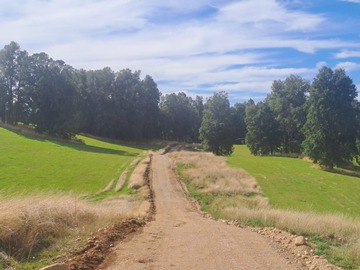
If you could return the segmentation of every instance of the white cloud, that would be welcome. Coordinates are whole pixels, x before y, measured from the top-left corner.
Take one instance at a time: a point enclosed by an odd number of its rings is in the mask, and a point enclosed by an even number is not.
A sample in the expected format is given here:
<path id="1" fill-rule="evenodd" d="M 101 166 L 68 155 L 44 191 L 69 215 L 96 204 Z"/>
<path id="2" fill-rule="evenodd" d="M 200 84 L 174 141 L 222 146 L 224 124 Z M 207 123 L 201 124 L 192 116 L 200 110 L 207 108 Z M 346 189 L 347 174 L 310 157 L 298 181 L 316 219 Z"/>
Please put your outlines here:
<path id="1" fill-rule="evenodd" d="M 354 58 L 352 57 L 359 58 L 360 56 L 360 51 L 346 50 L 344 50 L 340 52 L 336 54 L 335 53 L 335 57 L 339 59 L 346 58 Z"/>
<path id="2" fill-rule="evenodd" d="M 186 89 L 190 90 L 194 89 L 217 92 L 218 91 L 227 91 L 231 95 L 237 97 L 237 100 L 246 100 L 250 98 L 249 93 L 257 93 L 257 100 L 263 100 L 270 91 L 273 81 L 277 79 L 284 79 L 291 74 L 298 75 L 310 80 L 315 76 L 318 71 L 318 68 L 298 68 L 300 69 L 292 68 L 277 68 L 255 67 L 242 67 L 244 68 L 234 69 L 229 71 L 209 72 L 205 72 L 200 74 L 196 74 L 199 82 L 207 82 L 210 86 L 202 86 L 195 83 L 190 85 L 188 81 L 197 82 L 194 80 L 190 80 L 186 77 L 178 76 L 174 73 L 171 77 L 175 83 L 169 88 L 165 88 L 167 92 L 179 91 L 178 86 L 181 85 L 186 85 Z"/>
<path id="3" fill-rule="evenodd" d="M 325 66 L 327 66 L 327 63 L 325 61 L 321 61 L 317 63 L 316 64 L 316 69 L 318 69 L 318 70 Z"/>
<path id="4" fill-rule="evenodd" d="M 340 62 L 342 63 L 338 63 L 335 68 L 341 68 L 348 72 L 355 70 L 356 70 L 360 69 L 360 65 L 359 63 L 351 62 Z"/>
<path id="5" fill-rule="evenodd" d="M 360 4 L 360 0 L 343 0 L 341 1 L 345 2 L 358 3 Z"/>
<path id="6" fill-rule="evenodd" d="M 211 85 L 207 89 L 235 91 L 269 91 L 273 80 L 282 79 L 291 74 L 296 74 L 310 78 L 319 68 L 279 68 L 279 62 L 270 50 L 289 49 L 308 54 L 315 54 L 318 50 L 327 49 L 343 50 L 335 57 L 340 58 L 355 57 L 360 44 L 355 42 L 325 38 L 323 29 L 327 29 L 327 18 L 323 15 L 292 9 L 284 1 L 266 0 L 196 0 L 174 0 L 170 1 L 150 0 L 109 0 L 105 1 L 93 0 L 74 1 L 68 0 L 36 0 L 10 1 L 0 0 L 1 9 L 0 14 L 0 43 L 4 45 L 13 40 L 32 53 L 43 51 L 56 59 L 61 59 L 77 68 L 98 69 L 109 65 L 114 71 L 129 67 L 133 70 L 141 69 L 143 73 L 152 75 L 156 81 L 167 81 L 159 84 L 163 91 L 181 91 L 194 89 L 205 90 L 201 85 Z M 201 10 L 211 10 L 210 14 L 203 14 Z M 192 13 L 198 14 L 195 18 Z"/>
<path id="7" fill-rule="evenodd" d="M 118 50 L 112 53 L 119 54 L 123 51 L 128 51 L 127 55 L 140 54 L 150 57 L 155 55 L 192 54 L 207 52 L 260 48 L 293 48 L 305 52 L 313 52 L 320 48 L 339 47 L 342 43 L 338 41 L 323 42 L 319 40 L 312 40 L 295 37 L 289 38 L 284 36 L 284 31 L 309 31 L 316 30 L 325 19 L 321 16 L 288 10 L 274 0 L 251 1 L 247 0 L 228 4 L 222 4 L 217 15 L 204 19 L 200 18 L 175 24 L 170 22 L 161 26 L 148 20 L 152 17 L 162 17 L 161 10 L 170 9 L 178 13 L 194 11 L 206 4 L 206 0 L 196 1 L 165 1 L 153 0 L 145 1 L 115 0 L 101 1 L 89 0 L 80 2 L 55 0 L 49 1 L 34 0 L 25 2 L 23 6 L 19 5 L 13 8 L 18 9 L 21 16 L 1 22 L 0 39 L 4 44 L 14 39 L 22 44 L 37 44 L 45 49 L 52 48 L 57 50 L 63 47 L 76 47 L 76 43 L 85 43 L 87 48 L 91 51 L 96 51 L 100 44 L 118 45 Z M 82 50 L 81 57 L 82 53 L 87 54 L 87 50 Z M 99 50 L 98 54 L 103 52 Z"/>
<path id="8" fill-rule="evenodd" d="M 272 32 L 273 31 L 279 32 L 279 31 L 295 31 L 293 30 L 309 31 L 316 30 L 319 25 L 326 20 L 322 16 L 303 13 L 305 12 L 292 11 L 287 9 L 278 2 L 274 0 L 262 0 L 258 1 L 248 0 L 244 0 L 230 4 L 221 9 L 218 20 L 227 22 L 244 24 L 251 27 Z"/>

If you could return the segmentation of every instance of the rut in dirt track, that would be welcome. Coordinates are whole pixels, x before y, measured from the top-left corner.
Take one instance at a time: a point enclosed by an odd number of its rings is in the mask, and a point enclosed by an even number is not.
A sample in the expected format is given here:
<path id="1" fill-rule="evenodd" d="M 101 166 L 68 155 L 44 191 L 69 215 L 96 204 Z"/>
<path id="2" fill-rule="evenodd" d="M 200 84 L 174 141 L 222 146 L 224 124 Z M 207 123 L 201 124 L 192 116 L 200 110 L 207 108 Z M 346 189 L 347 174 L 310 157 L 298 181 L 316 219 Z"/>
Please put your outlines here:
<path id="1" fill-rule="evenodd" d="M 152 184 L 155 198 L 156 212 L 154 220 L 145 226 L 142 233 L 135 235 L 132 239 L 118 244 L 106 264 L 110 270 L 117 269 L 221 269 L 297 269 L 297 265 L 293 265 L 272 248 L 266 239 L 248 230 L 232 226 L 203 217 L 186 198 L 171 168 L 171 161 L 167 155 L 154 155 L 152 165 Z"/>

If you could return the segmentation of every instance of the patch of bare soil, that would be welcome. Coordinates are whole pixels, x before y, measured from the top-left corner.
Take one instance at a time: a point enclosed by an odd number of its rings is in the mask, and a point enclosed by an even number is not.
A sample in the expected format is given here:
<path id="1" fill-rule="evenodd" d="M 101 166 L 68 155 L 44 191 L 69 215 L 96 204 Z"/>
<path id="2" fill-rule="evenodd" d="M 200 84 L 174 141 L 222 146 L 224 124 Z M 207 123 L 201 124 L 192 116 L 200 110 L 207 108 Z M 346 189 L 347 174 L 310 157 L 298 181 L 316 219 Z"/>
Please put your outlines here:
<path id="1" fill-rule="evenodd" d="M 68 257 L 72 258 L 67 261 L 70 270 L 76 270 L 97 269 L 104 261 L 106 257 L 117 242 L 126 239 L 131 239 L 131 237 L 137 233 L 141 232 L 142 228 L 145 224 L 146 221 L 150 221 L 155 213 L 155 209 L 150 177 L 151 169 L 152 155 L 149 155 L 149 159 L 143 175 L 145 184 L 148 187 L 149 191 L 148 201 L 150 202 L 150 206 L 146 220 L 136 219 L 129 220 L 118 224 L 100 229 L 95 235 L 89 238 L 85 247 L 73 252 Z"/>
<path id="2" fill-rule="evenodd" d="M 88 269 L 95 269 L 103 262 L 105 258 L 108 254 L 110 249 L 114 246 L 115 242 L 129 237 L 135 233 L 141 231 L 141 229 L 145 223 L 143 221 L 134 219 L 122 223 L 100 229 L 95 235 L 89 238 L 85 247 L 72 253 L 71 256 L 72 258 L 68 261 L 69 269 L 73 270 Z"/>

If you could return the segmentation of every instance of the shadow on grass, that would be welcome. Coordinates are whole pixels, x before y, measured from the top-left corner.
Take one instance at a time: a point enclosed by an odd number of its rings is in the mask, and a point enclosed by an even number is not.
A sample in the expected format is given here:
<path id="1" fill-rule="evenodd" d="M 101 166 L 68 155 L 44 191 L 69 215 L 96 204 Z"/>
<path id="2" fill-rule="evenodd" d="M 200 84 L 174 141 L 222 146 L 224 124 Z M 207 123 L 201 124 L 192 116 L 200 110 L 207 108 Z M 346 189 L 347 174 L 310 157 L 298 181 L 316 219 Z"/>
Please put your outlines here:
<path id="1" fill-rule="evenodd" d="M 360 178 L 360 166 L 352 164 L 345 164 L 345 165 L 332 168 L 327 167 L 319 165 L 319 169 L 327 172 L 342 175 Z M 271 155 L 263 155 L 267 157 L 280 158 L 294 158 L 299 159 L 303 158 L 303 156 L 298 154 L 287 154 L 275 153 Z"/>
<path id="2" fill-rule="evenodd" d="M 74 139 L 70 140 L 54 137 L 49 136 L 44 134 L 36 133 L 35 131 L 28 128 L 24 128 L 21 126 L 5 126 L 1 125 L 0 127 L 2 127 L 7 130 L 25 138 L 41 142 L 51 142 L 60 146 L 67 147 L 80 151 L 83 151 L 95 153 L 108 154 L 126 156 L 138 156 L 134 153 L 130 153 L 126 151 L 109 148 L 90 145 L 85 144 L 83 141 Z M 143 150 L 153 150 L 161 147 L 160 146 L 141 144 L 130 144 L 120 143 L 113 140 L 108 140 L 104 139 L 96 138 L 96 140 L 119 145 L 123 145 L 131 147 L 136 149 Z"/>
<path id="3" fill-rule="evenodd" d="M 113 144 L 130 147 L 133 148 L 140 150 L 151 150 L 155 151 L 159 150 L 163 148 L 165 144 L 163 143 L 152 143 L 148 141 L 144 141 L 132 142 L 114 139 L 102 137 L 85 133 L 78 134 L 88 138 L 94 139 L 101 142 Z"/>
<path id="4" fill-rule="evenodd" d="M 333 168 L 321 168 L 325 171 L 332 173 L 343 175 L 360 178 L 360 168 L 359 166 L 355 166 L 354 169 L 342 168 L 343 167 Z"/>

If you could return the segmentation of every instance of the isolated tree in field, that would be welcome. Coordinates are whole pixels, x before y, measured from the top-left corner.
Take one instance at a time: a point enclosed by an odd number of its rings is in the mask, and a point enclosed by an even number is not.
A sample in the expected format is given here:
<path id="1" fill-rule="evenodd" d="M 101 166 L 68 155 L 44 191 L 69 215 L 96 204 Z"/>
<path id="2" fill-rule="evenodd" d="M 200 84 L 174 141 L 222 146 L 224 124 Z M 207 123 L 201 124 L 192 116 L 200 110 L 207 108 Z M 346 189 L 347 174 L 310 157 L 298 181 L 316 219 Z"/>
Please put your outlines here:
<path id="1" fill-rule="evenodd" d="M 203 114 L 203 118 L 200 130 L 200 139 L 205 149 L 214 153 L 217 155 L 230 155 L 233 150 L 233 145 L 234 139 L 231 115 L 231 111 L 229 102 L 227 94 L 224 92 L 215 93 L 215 94 L 207 100 Z"/>
<path id="2" fill-rule="evenodd" d="M 268 155 L 278 151 L 280 144 L 280 138 L 279 125 L 275 118 L 275 116 L 273 112 L 270 108 L 268 103 L 264 102 L 259 102 L 256 106 L 253 102 L 249 102 L 246 106 L 246 111 L 245 120 L 247 128 L 247 133 L 245 139 L 246 144 L 250 150 L 252 154 L 257 155 Z"/>
<path id="3" fill-rule="evenodd" d="M 355 106 L 357 94 L 355 86 L 350 77 L 348 77 L 343 69 L 337 69 L 334 71 L 327 67 L 323 67 L 314 80 L 311 87 L 309 102 L 309 111 L 304 129 L 306 139 L 303 144 L 304 148 L 304 153 L 310 157 L 316 163 L 330 167 L 343 164 L 350 161 L 358 154 L 356 146 L 357 127 Z"/>
<path id="4" fill-rule="evenodd" d="M 273 82 L 271 94 L 268 96 L 266 101 L 269 105 L 274 114 L 275 118 L 279 125 L 279 132 L 281 145 L 278 150 L 283 153 L 301 153 L 301 145 L 304 139 L 302 129 L 306 121 L 306 109 L 305 105 L 306 101 L 306 95 L 310 88 L 309 82 L 298 76 L 292 75 L 283 81 L 279 80 Z"/>

